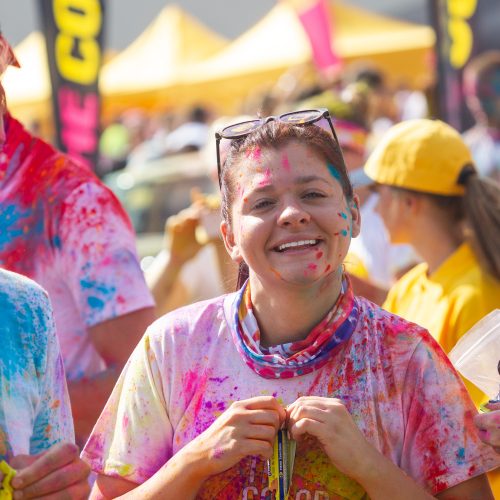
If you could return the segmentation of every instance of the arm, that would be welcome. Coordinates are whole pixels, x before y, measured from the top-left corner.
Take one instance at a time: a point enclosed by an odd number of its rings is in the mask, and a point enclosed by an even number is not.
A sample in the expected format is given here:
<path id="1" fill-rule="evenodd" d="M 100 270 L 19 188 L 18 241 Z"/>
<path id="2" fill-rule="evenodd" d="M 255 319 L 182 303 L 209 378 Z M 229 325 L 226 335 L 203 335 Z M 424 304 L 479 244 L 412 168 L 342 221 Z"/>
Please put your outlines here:
<path id="1" fill-rule="evenodd" d="M 106 370 L 93 377 L 69 382 L 68 386 L 72 407 L 77 443 L 83 445 L 105 404 L 125 363 L 147 328 L 155 320 L 154 308 L 146 308 L 103 322 L 89 329 L 91 339 L 97 351 L 106 362 Z"/>
<path id="2" fill-rule="evenodd" d="M 259 455 L 268 459 L 272 454 L 275 435 L 285 418 L 285 411 L 274 397 L 261 396 L 234 403 L 205 431 L 175 455 L 148 480 L 140 486 L 123 479 L 100 476 L 94 487 L 91 498 L 114 498 L 120 494 L 125 498 L 174 500 L 195 498 L 204 481 L 211 476 L 222 472 L 230 468 L 248 455 Z"/>
<path id="3" fill-rule="evenodd" d="M 158 308 L 160 312 L 164 305 L 168 300 L 173 292 L 180 272 L 185 263 L 195 256 L 202 247 L 198 242 L 196 238 L 196 228 L 199 222 L 197 209 L 190 207 L 169 218 L 165 225 L 165 237 L 168 257 L 166 261 L 153 272 L 146 272 L 146 278 Z"/>

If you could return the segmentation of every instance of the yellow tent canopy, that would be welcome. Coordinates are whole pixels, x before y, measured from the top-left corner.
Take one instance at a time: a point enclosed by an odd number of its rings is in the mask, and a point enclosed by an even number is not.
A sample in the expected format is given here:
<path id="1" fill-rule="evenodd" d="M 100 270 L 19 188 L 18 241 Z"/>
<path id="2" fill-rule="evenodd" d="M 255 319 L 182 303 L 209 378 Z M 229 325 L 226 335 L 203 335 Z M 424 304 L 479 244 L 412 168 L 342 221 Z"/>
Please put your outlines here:
<path id="1" fill-rule="evenodd" d="M 271 88 L 280 76 L 291 68 L 311 64 L 311 51 L 309 42 L 296 14 L 290 6 L 283 2 L 279 3 L 259 22 L 218 54 L 197 64 L 188 66 L 182 74 L 183 87 L 174 86 L 171 90 L 171 96 L 175 96 L 175 102 L 180 103 L 197 98 L 203 99 L 209 103 L 219 103 L 219 109 L 229 112 L 250 93 Z M 363 60 L 369 61 L 386 73 L 389 83 L 404 84 L 412 88 L 422 88 L 432 81 L 431 55 L 435 42 L 434 31 L 429 27 L 392 19 L 334 1 L 330 6 L 334 31 L 335 49 L 346 63 Z"/>
<path id="2" fill-rule="evenodd" d="M 102 68 L 100 79 L 100 88 L 107 111 L 137 105 L 147 107 L 149 102 L 157 102 L 169 86 L 178 82 L 180 72 L 185 65 L 198 62 L 217 53 L 227 45 L 227 40 L 207 28 L 176 5 L 169 5 L 164 8 L 140 36 L 128 47 Z M 156 96 L 151 100 L 151 93 Z"/>
<path id="3" fill-rule="evenodd" d="M 131 106 L 155 109 L 175 108 L 196 103 L 206 104 L 223 113 L 238 112 L 242 102 L 250 95 L 265 92 L 274 86 L 280 77 L 292 68 L 301 69 L 312 75 L 311 51 L 308 39 L 293 9 L 284 2 L 277 2 L 276 6 L 260 21 L 230 44 L 174 5 L 168 5 L 132 44 L 103 67 L 100 79 L 100 87 L 103 97 L 103 114 L 106 120 Z M 433 77 L 430 61 L 435 39 L 433 30 L 429 27 L 396 20 L 343 4 L 336 0 L 330 5 L 334 29 L 334 42 L 336 50 L 346 63 L 358 60 L 368 60 L 383 70 L 391 83 L 403 83 L 413 88 L 423 88 Z M 34 119 L 48 120 L 50 116 L 50 88 L 43 35 L 34 33 L 14 49 L 23 69 L 9 68 L 4 77 L 9 107 L 26 123 Z"/>

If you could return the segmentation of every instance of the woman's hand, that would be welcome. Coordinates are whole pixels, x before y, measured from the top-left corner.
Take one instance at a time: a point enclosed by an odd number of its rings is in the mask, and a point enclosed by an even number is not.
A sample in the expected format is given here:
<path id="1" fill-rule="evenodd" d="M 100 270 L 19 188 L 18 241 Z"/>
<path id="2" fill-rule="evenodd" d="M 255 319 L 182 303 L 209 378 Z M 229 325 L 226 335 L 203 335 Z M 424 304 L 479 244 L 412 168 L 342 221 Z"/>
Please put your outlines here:
<path id="1" fill-rule="evenodd" d="M 316 438 L 331 461 L 340 471 L 354 479 L 359 480 L 365 473 L 377 460 L 380 454 L 370 445 L 356 425 L 348 411 L 339 399 L 310 396 L 300 398 L 287 407 L 287 428 L 292 438 L 298 441 L 306 434 Z"/>
<path id="2" fill-rule="evenodd" d="M 486 406 L 492 411 L 489 413 L 478 414 L 474 419 L 474 423 L 478 429 L 480 438 L 483 442 L 493 447 L 496 452 L 500 454 L 500 403 L 491 403 Z"/>
<path id="3" fill-rule="evenodd" d="M 203 465 L 203 475 L 207 477 L 223 472 L 236 464 L 245 457 L 259 455 L 266 459 L 271 457 L 276 433 L 285 420 L 286 412 L 274 397 L 263 396 L 235 402 L 206 430 L 179 452 L 201 457 Z"/>
<path id="4" fill-rule="evenodd" d="M 18 471 L 11 482 L 14 492 L 14 499 L 28 499 L 41 497 L 55 499 L 61 499 L 70 498 L 75 500 L 88 498 L 90 488 L 87 479 L 90 472 L 89 466 L 79 458 L 79 451 L 77 446 L 71 443 L 59 443 L 41 454 L 32 456 L 24 455 L 18 455 L 12 459 L 11 464 Z"/>

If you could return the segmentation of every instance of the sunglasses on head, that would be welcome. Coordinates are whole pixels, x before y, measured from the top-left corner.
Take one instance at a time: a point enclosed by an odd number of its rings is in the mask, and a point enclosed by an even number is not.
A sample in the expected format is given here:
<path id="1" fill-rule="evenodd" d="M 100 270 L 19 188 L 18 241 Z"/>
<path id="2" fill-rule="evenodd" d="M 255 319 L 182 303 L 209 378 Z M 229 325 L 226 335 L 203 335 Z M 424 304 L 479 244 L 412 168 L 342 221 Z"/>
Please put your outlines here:
<path id="1" fill-rule="evenodd" d="M 216 141 L 217 162 L 219 185 L 221 188 L 222 183 L 221 177 L 222 167 L 226 159 L 222 160 L 221 149 L 226 152 L 232 140 L 242 139 L 260 127 L 272 121 L 277 121 L 295 126 L 306 126 L 315 125 L 331 133 L 336 145 L 340 148 L 338 139 L 329 113 L 327 109 L 322 108 L 320 109 L 314 109 L 289 112 L 278 116 L 273 116 L 240 122 L 226 127 L 215 133 Z M 221 142 L 226 139 L 228 143 L 226 148 L 221 148 Z"/>

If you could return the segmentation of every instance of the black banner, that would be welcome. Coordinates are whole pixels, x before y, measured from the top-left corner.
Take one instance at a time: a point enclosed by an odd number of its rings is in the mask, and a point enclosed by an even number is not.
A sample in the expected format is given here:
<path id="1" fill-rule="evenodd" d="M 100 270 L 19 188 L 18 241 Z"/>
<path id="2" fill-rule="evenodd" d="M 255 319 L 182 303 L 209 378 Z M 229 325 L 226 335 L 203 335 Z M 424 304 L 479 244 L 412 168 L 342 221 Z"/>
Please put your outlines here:
<path id="1" fill-rule="evenodd" d="M 97 157 L 100 128 L 100 98 L 98 88 L 98 78 L 102 60 L 104 24 L 104 0 L 39 0 L 43 29 L 46 39 L 49 68 L 52 86 L 52 96 L 57 142 L 57 147 L 94 169 Z"/>
<path id="2" fill-rule="evenodd" d="M 493 49 L 500 49 L 500 0 L 428 0 L 431 10 L 433 26 L 436 32 L 437 40 L 437 66 L 438 72 L 437 105 L 439 117 L 452 125 L 459 130 L 463 131 L 471 126 L 472 122 L 468 109 L 466 108 L 463 90 L 462 73 L 464 67 L 473 57 L 485 51 Z"/>

